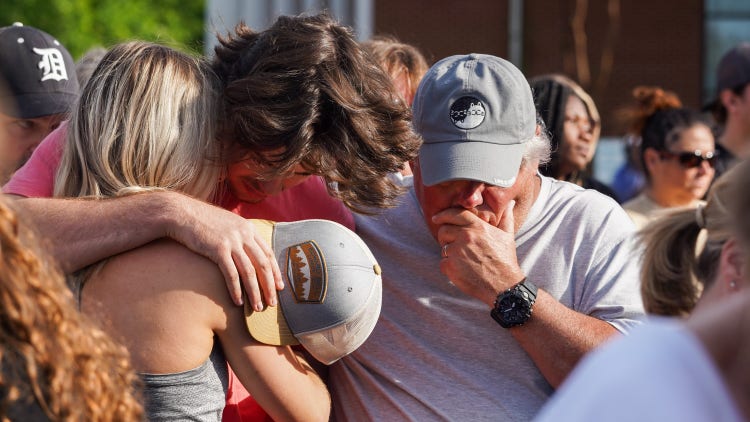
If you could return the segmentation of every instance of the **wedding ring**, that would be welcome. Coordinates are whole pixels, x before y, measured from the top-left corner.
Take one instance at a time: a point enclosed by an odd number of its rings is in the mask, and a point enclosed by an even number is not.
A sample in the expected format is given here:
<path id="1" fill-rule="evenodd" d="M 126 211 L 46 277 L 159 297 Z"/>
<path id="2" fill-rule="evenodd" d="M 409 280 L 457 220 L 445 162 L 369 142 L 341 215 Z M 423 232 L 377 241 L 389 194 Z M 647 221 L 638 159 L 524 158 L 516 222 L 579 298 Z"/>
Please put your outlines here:
<path id="1" fill-rule="evenodd" d="M 448 244 L 446 244 L 442 246 L 441 253 L 443 258 L 448 258 L 447 250 Z"/>

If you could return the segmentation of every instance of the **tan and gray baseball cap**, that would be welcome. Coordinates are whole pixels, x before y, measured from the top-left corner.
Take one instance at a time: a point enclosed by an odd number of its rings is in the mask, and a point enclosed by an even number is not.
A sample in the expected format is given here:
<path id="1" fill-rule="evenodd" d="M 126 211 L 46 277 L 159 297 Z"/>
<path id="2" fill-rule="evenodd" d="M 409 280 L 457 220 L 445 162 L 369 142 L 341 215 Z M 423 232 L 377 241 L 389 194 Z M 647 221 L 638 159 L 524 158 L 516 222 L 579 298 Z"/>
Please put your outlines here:
<path id="1" fill-rule="evenodd" d="M 536 112 L 531 90 L 525 77 L 512 63 L 498 57 L 481 54 L 449 56 L 433 65 L 421 81 L 414 101 L 413 120 L 414 128 L 423 138 L 419 159 L 423 183 L 428 186 L 451 180 L 474 180 L 503 187 L 512 186 L 516 179 L 527 144 L 536 134 Z"/>
<path id="2" fill-rule="evenodd" d="M 253 338 L 265 344 L 278 345 L 293 345 L 300 344 L 316 359 L 325 364 L 330 364 L 351 353 L 364 343 L 374 328 L 380 313 L 382 297 L 381 269 L 368 248 L 356 234 L 342 225 L 328 220 L 307 220 L 285 223 L 276 223 L 266 220 L 251 220 L 272 247 L 283 277 L 285 288 L 279 292 L 279 304 L 259 312 L 252 311 L 249 300 L 245 300 L 245 314 L 248 329 Z"/>

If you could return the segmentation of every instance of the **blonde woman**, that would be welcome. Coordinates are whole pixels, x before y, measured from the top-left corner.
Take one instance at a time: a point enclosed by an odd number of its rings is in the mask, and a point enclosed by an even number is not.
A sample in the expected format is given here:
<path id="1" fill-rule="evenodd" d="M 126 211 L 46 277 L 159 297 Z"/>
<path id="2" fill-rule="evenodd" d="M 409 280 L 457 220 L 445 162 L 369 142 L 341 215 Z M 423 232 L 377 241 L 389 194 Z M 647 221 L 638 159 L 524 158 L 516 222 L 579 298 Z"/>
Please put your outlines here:
<path id="1" fill-rule="evenodd" d="M 276 420 L 327 420 L 331 403 L 325 386 L 306 361 L 289 348 L 262 345 L 248 335 L 242 308 L 233 304 L 217 265 L 174 241 L 163 239 L 115 256 L 76 274 L 74 283 L 83 312 L 101 321 L 109 332 L 129 349 L 134 366 L 144 379 L 147 414 L 150 420 L 221 420 L 227 385 L 227 360 L 256 401 Z M 167 47 L 146 42 L 131 42 L 113 46 L 103 58 L 85 88 L 71 119 L 66 146 L 54 188 L 56 196 L 73 196 L 94 199 L 134 194 L 155 189 L 175 189 L 201 199 L 210 199 L 220 177 L 219 153 L 213 122 L 218 106 L 218 81 L 204 62 Z"/>
<path id="2" fill-rule="evenodd" d="M 656 318 L 632 331 L 629 335 L 612 341 L 585 357 L 536 417 L 535 422 L 600 420 L 604 414 L 610 421 L 662 421 L 666 420 L 695 421 L 747 421 L 750 417 L 750 344 L 748 338 L 750 323 L 750 230 L 747 214 L 750 210 L 750 196 L 746 187 L 750 182 L 750 167 L 743 161 L 721 176 L 712 189 L 705 209 L 699 211 L 683 210 L 662 219 L 647 231 L 647 242 L 656 248 L 651 249 L 652 261 L 656 271 L 669 277 L 663 284 L 664 288 L 686 286 L 688 292 L 695 292 L 690 278 L 695 277 L 705 284 L 706 289 L 687 320 L 676 318 Z M 706 248 L 697 259 L 693 258 L 696 233 L 704 227 L 709 233 Z M 671 294 L 659 305 L 661 310 L 677 309 L 687 313 L 690 309 L 678 308 L 682 302 L 676 294 Z M 685 303 L 691 307 L 696 295 L 689 294 Z M 667 265 L 676 265 L 674 275 L 668 275 Z M 667 243 L 675 248 L 674 255 L 666 253 Z M 660 233 L 669 237 L 663 243 L 658 238 Z M 670 223 L 678 226 L 673 230 L 669 228 Z"/>
<path id="3" fill-rule="evenodd" d="M 731 212 L 743 195 L 738 189 L 744 186 L 738 178 L 743 175 L 739 167 L 730 170 L 715 182 L 708 194 L 706 203 L 694 209 L 686 208 L 672 212 L 652 222 L 644 228 L 641 234 L 645 247 L 641 277 L 641 291 L 645 309 L 650 314 L 687 317 L 700 301 L 712 301 L 748 286 L 738 277 L 729 277 L 718 273 L 725 249 L 736 247 L 735 235 L 737 228 Z M 700 235 L 705 231 L 705 239 Z"/>
<path id="4" fill-rule="evenodd" d="M 126 350 L 78 312 L 72 295 L 55 265 L 38 247 L 36 238 L 7 203 L 6 199 L 0 197 L 0 343 L 0 420 L 131 421 L 142 421 L 143 410 L 136 387 L 137 378 L 130 364 Z"/>

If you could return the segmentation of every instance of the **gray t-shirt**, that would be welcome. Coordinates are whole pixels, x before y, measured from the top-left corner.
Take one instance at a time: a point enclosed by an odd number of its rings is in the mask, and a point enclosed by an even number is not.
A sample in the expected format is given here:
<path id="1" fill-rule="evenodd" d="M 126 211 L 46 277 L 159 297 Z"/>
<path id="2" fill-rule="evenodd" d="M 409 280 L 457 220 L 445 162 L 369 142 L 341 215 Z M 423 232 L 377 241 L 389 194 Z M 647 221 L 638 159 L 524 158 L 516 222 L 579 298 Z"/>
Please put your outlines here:
<path id="1" fill-rule="evenodd" d="M 371 249 L 383 270 L 383 303 L 380 319 L 372 335 L 357 351 L 331 366 L 329 380 L 336 419 L 345 421 L 374 420 L 531 420 L 553 391 L 529 357 L 507 330 L 502 328 L 490 317 L 488 305 L 461 292 L 439 271 L 440 247 L 427 228 L 413 189 L 404 195 L 400 206 L 373 217 L 357 216 L 356 224 L 360 235 Z M 575 311 L 605 320 L 621 331 L 629 330 L 643 315 L 638 279 L 638 268 L 633 249 L 633 223 L 615 201 L 593 190 L 585 190 L 572 184 L 543 177 L 540 194 L 516 236 L 518 258 L 524 272 L 532 282 Z"/>

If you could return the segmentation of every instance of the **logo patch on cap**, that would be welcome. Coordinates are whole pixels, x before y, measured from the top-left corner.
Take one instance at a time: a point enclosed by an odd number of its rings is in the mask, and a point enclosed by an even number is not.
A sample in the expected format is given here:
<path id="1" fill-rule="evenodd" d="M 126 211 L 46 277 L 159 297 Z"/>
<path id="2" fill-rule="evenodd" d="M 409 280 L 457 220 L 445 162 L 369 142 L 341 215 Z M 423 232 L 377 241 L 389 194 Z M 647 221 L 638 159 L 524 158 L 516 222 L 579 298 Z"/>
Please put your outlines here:
<path id="1" fill-rule="evenodd" d="M 59 49 L 55 48 L 33 48 L 33 51 L 41 57 L 37 67 L 43 71 L 41 81 L 43 81 L 51 79 L 56 81 L 67 80 L 68 78 L 63 56 Z"/>
<path id="2" fill-rule="evenodd" d="M 316 242 L 312 240 L 288 248 L 287 257 L 287 276 L 290 282 L 295 298 L 297 302 L 322 303 L 325 298 L 328 283 L 327 272 L 322 254 Z"/>
<path id="3" fill-rule="evenodd" d="M 450 117 L 454 125 L 461 129 L 472 129 L 478 127 L 484 120 L 486 113 L 485 108 L 481 101 L 475 97 L 465 96 L 458 99 L 451 105 L 450 112 Z"/>

